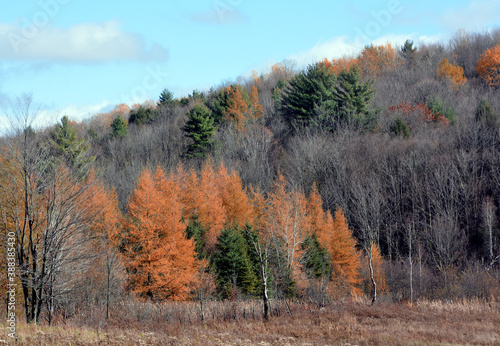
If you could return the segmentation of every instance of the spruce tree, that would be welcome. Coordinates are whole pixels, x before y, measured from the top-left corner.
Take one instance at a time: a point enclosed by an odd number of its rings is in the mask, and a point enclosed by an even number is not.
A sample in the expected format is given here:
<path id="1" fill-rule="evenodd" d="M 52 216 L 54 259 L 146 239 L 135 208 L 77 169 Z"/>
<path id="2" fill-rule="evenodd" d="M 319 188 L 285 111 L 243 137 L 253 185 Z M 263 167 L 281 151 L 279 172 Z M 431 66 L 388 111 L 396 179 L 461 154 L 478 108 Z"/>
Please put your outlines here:
<path id="1" fill-rule="evenodd" d="M 306 269 L 309 276 L 315 278 L 319 278 L 324 277 L 329 278 L 331 274 L 331 267 L 330 258 L 326 247 L 322 246 L 319 241 L 316 233 L 312 233 L 305 241 L 303 245 L 304 254 L 302 256 L 302 261 Z"/>
<path id="2" fill-rule="evenodd" d="M 288 86 L 285 90 L 282 100 L 282 110 L 287 121 L 291 127 L 297 131 L 302 128 L 318 121 L 317 116 L 317 109 L 320 107 L 333 110 L 335 104 L 333 95 L 333 91 L 335 83 L 335 74 L 331 73 L 328 69 L 320 64 L 309 65 L 306 71 L 299 74 L 291 80 Z"/>
<path id="3" fill-rule="evenodd" d="M 67 165 L 79 174 L 84 174 L 88 167 L 93 162 L 94 158 L 87 155 L 91 145 L 85 143 L 84 139 L 80 139 L 75 129 L 69 124 L 69 120 L 67 116 L 63 116 L 60 123 L 56 124 L 54 131 L 51 134 L 50 142 L 54 155 L 57 159 L 65 161 Z"/>
<path id="4" fill-rule="evenodd" d="M 114 138 L 122 138 L 126 136 L 128 132 L 127 122 L 120 116 L 117 116 L 111 124 L 111 137 Z"/>
<path id="5" fill-rule="evenodd" d="M 241 229 L 237 227 L 234 227 L 223 230 L 218 239 L 217 251 L 214 253 L 213 262 L 217 275 L 219 287 L 221 288 L 223 296 L 227 297 L 231 294 L 234 287 L 238 287 L 246 294 L 251 294 L 255 293 L 258 280 L 251 260 L 248 254 L 248 247 Z"/>
<path id="6" fill-rule="evenodd" d="M 206 155 L 211 149 L 214 142 L 213 137 L 217 127 L 214 124 L 214 120 L 211 116 L 210 110 L 203 106 L 194 106 L 192 110 L 188 114 L 188 121 L 183 129 L 187 136 L 193 140 L 193 143 L 188 146 L 187 156 L 191 158 L 196 157 L 206 157 Z"/>
<path id="7" fill-rule="evenodd" d="M 368 104 L 372 98 L 373 92 L 370 82 L 362 83 L 359 70 L 356 66 L 351 69 L 342 71 L 338 77 L 338 83 L 333 92 L 335 100 L 337 104 L 337 120 L 344 123 L 351 123 L 353 120 L 359 123 L 366 121 L 368 114 Z"/>
<path id="8" fill-rule="evenodd" d="M 159 100 L 159 104 L 165 106 L 170 106 L 174 104 L 174 93 L 167 89 L 164 89 L 160 95 Z"/>

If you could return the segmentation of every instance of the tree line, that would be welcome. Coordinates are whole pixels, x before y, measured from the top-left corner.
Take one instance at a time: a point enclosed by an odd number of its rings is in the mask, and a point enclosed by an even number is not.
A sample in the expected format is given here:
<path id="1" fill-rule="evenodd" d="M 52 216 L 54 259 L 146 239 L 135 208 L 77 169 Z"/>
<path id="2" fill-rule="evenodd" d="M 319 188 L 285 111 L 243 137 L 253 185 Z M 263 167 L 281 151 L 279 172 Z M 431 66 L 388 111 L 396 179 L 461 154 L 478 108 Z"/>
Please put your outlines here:
<path id="1" fill-rule="evenodd" d="M 459 33 L 447 44 L 416 45 L 409 40 L 401 47 L 367 45 L 358 56 L 319 61 L 298 72 L 289 61 L 274 65 L 268 74 L 253 73 L 251 77 L 176 99 L 166 88 L 157 100 L 134 106 L 119 105 L 112 111 L 77 124 L 64 117 L 54 128 L 32 129 L 29 121 L 34 112 L 31 97 L 20 98 L 12 110 L 22 121 L 16 132 L 2 138 L 0 211 L 4 233 L 13 230 L 17 233 L 17 255 L 25 314 L 28 321 L 38 320 L 44 308 L 50 321 L 55 312 L 71 315 L 86 301 L 109 306 L 118 291 L 152 301 L 197 299 L 203 308 L 203 300 L 245 297 L 275 298 L 304 297 L 320 300 L 367 293 L 375 303 L 378 293 L 389 293 L 394 299 L 482 297 L 498 296 L 498 260 L 500 185 L 499 75 L 500 35 L 495 31 L 488 33 Z M 90 279 L 83 283 L 78 272 Z M 98 258 L 99 265 L 89 265 Z"/>

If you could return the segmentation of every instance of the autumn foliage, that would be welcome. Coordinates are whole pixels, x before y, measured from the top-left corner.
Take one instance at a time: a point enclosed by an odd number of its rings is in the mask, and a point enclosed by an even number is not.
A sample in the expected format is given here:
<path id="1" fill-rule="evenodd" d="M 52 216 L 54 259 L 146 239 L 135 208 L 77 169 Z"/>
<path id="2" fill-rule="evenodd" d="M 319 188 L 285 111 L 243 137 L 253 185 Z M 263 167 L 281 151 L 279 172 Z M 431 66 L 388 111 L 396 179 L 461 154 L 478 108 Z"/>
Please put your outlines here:
<path id="1" fill-rule="evenodd" d="M 242 131 L 248 123 L 263 116 L 263 108 L 259 101 L 258 91 L 257 87 L 253 84 L 249 95 L 238 85 L 226 87 L 225 92 L 228 96 L 229 104 L 224 113 L 225 119 L 233 123 L 234 123 L 238 131 Z"/>
<path id="2" fill-rule="evenodd" d="M 364 72 L 370 75 L 375 76 L 379 75 L 386 71 L 392 71 L 396 69 L 402 62 L 396 53 L 396 52 L 390 43 L 384 45 L 374 46 L 367 46 L 362 52 L 358 58 L 359 64 Z"/>
<path id="3" fill-rule="evenodd" d="M 355 66 L 359 67 L 359 61 L 357 58 L 349 57 L 340 58 L 329 60 L 325 58 L 324 60 L 319 62 L 318 64 L 323 67 L 329 70 L 330 73 L 338 74 L 345 70 L 349 71 Z"/>
<path id="4" fill-rule="evenodd" d="M 186 223 L 182 221 L 182 210 L 180 202 L 179 188 L 173 179 L 167 179 L 161 168 L 157 168 L 154 177 L 150 170 L 146 169 L 142 172 L 127 206 L 128 215 L 122 237 L 124 243 L 123 248 L 130 280 L 129 284 L 131 289 L 141 297 L 153 300 L 171 299 L 176 300 L 184 300 L 188 298 L 192 287 L 196 282 L 197 277 L 194 245 L 192 240 L 188 240 L 185 235 Z"/>
<path id="5" fill-rule="evenodd" d="M 500 82 L 500 45 L 497 45 L 492 48 L 487 49 L 478 62 L 476 68 L 476 70 L 481 77 L 491 86 L 497 86 Z"/>
<path id="6" fill-rule="evenodd" d="M 360 294 L 359 286 L 360 282 L 360 268 L 361 266 L 359 254 L 356 248 L 356 242 L 352 235 L 352 231 L 349 228 L 343 211 L 340 207 L 335 213 L 335 217 L 328 211 L 323 210 L 322 202 L 315 185 L 308 199 L 308 209 L 311 216 L 311 223 L 312 229 L 316 234 L 320 243 L 325 247 L 329 255 L 332 270 L 330 292 L 335 296 L 347 294 L 356 295 Z"/>
<path id="7" fill-rule="evenodd" d="M 443 59 L 439 64 L 439 66 L 436 72 L 439 77 L 442 78 L 448 79 L 455 90 L 458 90 L 458 88 L 466 83 L 467 79 L 464 75 L 464 71 L 462 67 L 451 64 L 447 59 Z"/>
<path id="8" fill-rule="evenodd" d="M 408 122 L 410 129 L 415 128 L 422 124 L 427 123 L 446 125 L 450 124 L 448 120 L 444 115 L 439 113 L 435 114 L 431 111 L 427 105 L 423 104 L 412 104 L 408 102 L 402 102 L 399 104 L 394 106 L 390 106 L 386 114 L 387 117 L 393 114 L 399 115 Z"/>

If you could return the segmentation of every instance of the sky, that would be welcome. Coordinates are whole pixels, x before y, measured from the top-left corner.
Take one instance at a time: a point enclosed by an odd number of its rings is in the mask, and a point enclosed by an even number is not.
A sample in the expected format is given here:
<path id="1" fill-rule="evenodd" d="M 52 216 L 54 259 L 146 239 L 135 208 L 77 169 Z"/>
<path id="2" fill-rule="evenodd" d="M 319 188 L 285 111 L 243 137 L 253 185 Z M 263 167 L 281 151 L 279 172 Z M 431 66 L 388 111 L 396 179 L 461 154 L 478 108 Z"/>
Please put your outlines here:
<path id="1" fill-rule="evenodd" d="M 171 90 L 176 98 L 186 96 L 195 89 L 201 91 L 248 76 L 254 71 L 265 74 L 273 64 L 287 60 L 292 61 L 298 69 L 325 58 L 331 59 L 359 53 L 366 44 L 384 44 L 388 41 L 399 47 L 406 39 L 411 39 L 417 44 L 439 42 L 445 43 L 460 31 L 483 32 L 500 27 L 500 0 L 437 0 L 328 1 L 194 0 L 188 1 L 42 0 L 0 1 L 3 5 L 0 14 L 0 134 L 8 127 L 6 115 L 11 113 L 11 103 L 26 93 L 32 94 L 35 104 L 40 106 L 39 126 L 51 125 L 65 115 L 74 120 L 83 120 L 97 113 L 110 111 L 119 103 L 133 104 L 157 99 L 164 88 Z"/>

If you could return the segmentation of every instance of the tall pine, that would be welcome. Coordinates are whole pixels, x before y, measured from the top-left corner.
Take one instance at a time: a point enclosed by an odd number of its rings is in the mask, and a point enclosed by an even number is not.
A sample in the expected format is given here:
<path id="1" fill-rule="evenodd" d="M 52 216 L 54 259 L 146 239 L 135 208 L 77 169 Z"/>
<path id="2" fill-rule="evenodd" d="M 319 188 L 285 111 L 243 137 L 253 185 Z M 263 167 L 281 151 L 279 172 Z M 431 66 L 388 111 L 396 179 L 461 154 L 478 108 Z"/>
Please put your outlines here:
<path id="1" fill-rule="evenodd" d="M 196 105 L 188 114 L 188 121 L 183 129 L 187 137 L 191 138 L 193 142 L 189 145 L 186 156 L 190 158 L 197 157 L 205 158 L 212 148 L 214 141 L 213 136 L 216 130 L 216 126 L 214 124 L 214 120 L 211 116 L 210 110 L 203 106 Z"/>

